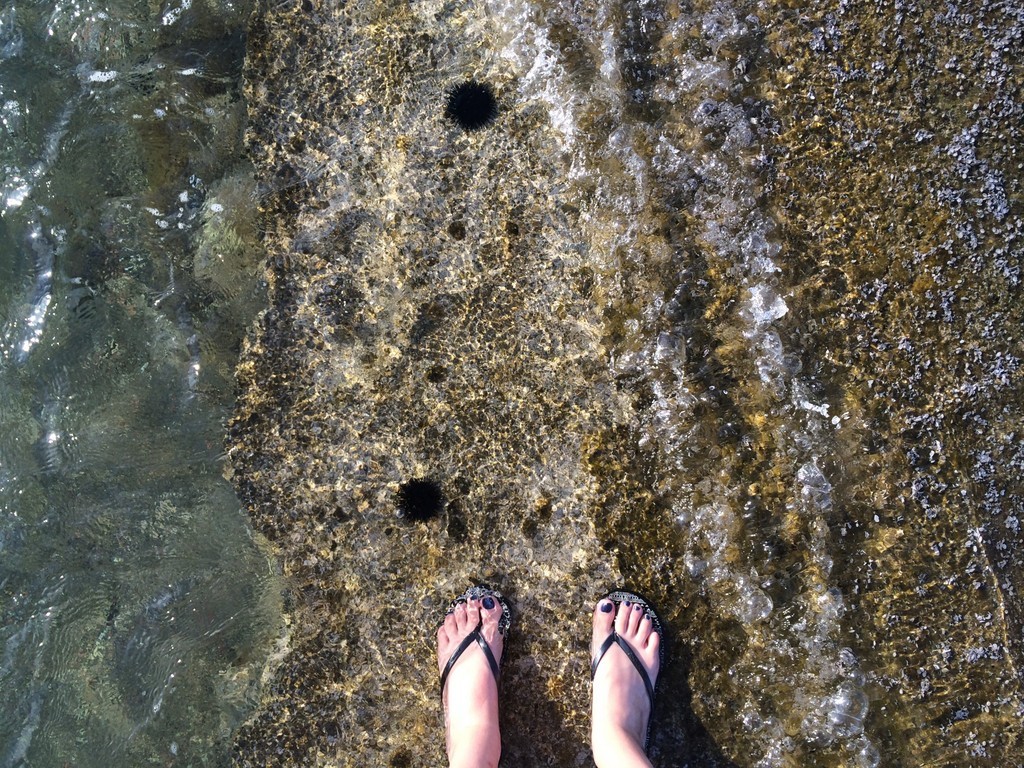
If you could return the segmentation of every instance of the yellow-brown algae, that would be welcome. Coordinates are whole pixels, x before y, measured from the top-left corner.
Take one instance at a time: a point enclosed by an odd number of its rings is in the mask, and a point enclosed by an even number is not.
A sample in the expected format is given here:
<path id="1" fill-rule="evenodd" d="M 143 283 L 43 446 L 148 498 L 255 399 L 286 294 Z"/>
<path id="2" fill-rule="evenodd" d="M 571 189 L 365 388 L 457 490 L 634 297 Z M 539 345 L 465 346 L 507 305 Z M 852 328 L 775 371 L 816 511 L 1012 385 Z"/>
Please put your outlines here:
<path id="1" fill-rule="evenodd" d="M 590 606 L 603 590 L 622 581 L 650 596 L 670 629 L 676 654 L 663 676 L 652 752 L 661 765 L 1007 765 L 1021 761 L 1019 533 L 1021 309 L 1010 247 L 1019 256 L 1019 192 L 1012 147 L 998 139 L 1008 114 L 1019 114 L 1018 39 L 1008 33 L 990 58 L 984 30 L 1019 29 L 997 9 L 897 12 L 877 6 L 607 5 L 385 3 L 339 6 L 306 2 L 264 7 L 254 18 L 248 52 L 249 145 L 260 179 L 272 304 L 244 347 L 230 452 L 234 478 L 258 529 L 274 542 L 294 587 L 292 645 L 269 696 L 235 741 L 236 764 L 433 765 L 443 761 L 432 634 L 447 599 L 475 580 L 489 581 L 512 599 L 519 617 L 504 660 L 503 736 L 508 765 L 587 764 L 587 651 Z M 466 79 L 490 84 L 502 106 L 493 124 L 468 134 L 443 117 L 445 92 Z M 396 516 L 395 492 L 411 478 L 435 480 L 448 503 L 439 517 L 416 523 Z"/>

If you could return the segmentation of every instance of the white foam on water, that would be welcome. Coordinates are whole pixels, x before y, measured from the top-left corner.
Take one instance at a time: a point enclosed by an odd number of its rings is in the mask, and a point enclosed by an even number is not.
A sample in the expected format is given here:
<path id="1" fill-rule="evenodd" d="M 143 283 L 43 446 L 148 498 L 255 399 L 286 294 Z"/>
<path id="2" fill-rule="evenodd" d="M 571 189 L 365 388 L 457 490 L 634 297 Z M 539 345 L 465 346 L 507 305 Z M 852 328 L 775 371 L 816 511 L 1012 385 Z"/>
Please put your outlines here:
<path id="1" fill-rule="evenodd" d="M 631 10 L 609 2 L 559 18 L 592 54 L 592 71 L 579 76 L 562 57 L 537 9 L 517 0 L 493 0 L 486 5 L 503 46 L 499 54 L 518 74 L 520 102 L 540 101 L 570 157 L 572 179 L 593 190 L 588 216 L 591 254 L 606 274 L 624 275 L 653 256 L 640 221 L 652 195 L 690 197 L 689 213 L 696 218 L 703 249 L 740 287 L 741 302 L 734 312 L 737 330 L 767 401 L 793 412 L 775 432 L 776 452 L 795 464 L 792 511 L 811 534 L 804 560 L 808 575 L 802 592 L 793 599 L 799 620 L 788 624 L 764 588 L 771 561 L 736 556 L 745 549 L 745 525 L 734 506 L 732 489 L 722 487 L 719 500 L 690 510 L 682 498 L 670 512 L 689 546 L 684 565 L 712 594 L 711 605 L 742 624 L 753 647 L 764 648 L 764 675 L 784 675 L 785 698 L 763 709 L 759 696 L 745 702 L 743 720 L 763 750 L 752 762 L 764 767 L 786 765 L 802 742 L 841 745 L 852 765 L 874 767 L 879 756 L 862 729 L 868 706 L 854 655 L 840 645 L 844 597 L 829 581 L 832 565 L 827 515 L 833 504 L 831 482 L 822 468 L 834 425 L 828 409 L 795 374 L 781 325 L 790 318 L 772 220 L 760 208 L 756 158 L 762 154 L 756 123 L 733 98 L 743 68 L 716 52 L 741 47 L 744 38 L 757 35 L 757 21 L 743 9 L 723 2 L 704 15 L 680 14 L 661 28 L 660 47 L 674 52 L 670 62 L 660 60 L 659 79 L 648 96 L 678 116 L 681 124 L 660 126 L 627 119 L 630 94 L 622 70 L 628 42 L 622 19 Z M 640 446 L 657 447 L 666 464 L 699 476 L 686 457 L 695 435 L 697 395 L 688 378 L 685 340 L 659 322 L 672 302 L 655 294 L 639 320 L 627 320 L 624 331 L 642 344 L 625 344 L 610 359 L 613 376 L 636 375 L 649 381 L 653 399 L 642 420 Z M 610 127 L 604 142 L 583 133 L 582 107 L 607 114 Z M 798 738 L 770 711 L 793 709 L 803 721 Z M 701 29 L 706 48 L 686 45 L 694 29 Z M 697 104 L 689 115 L 681 115 L 677 105 Z M 715 460 L 713 444 L 701 461 Z M 702 141 L 699 133 L 718 136 L 715 142 Z M 646 8 L 636 8 L 637 16 L 647 22 Z M 685 283 L 676 292 L 685 297 Z"/>
<path id="2" fill-rule="evenodd" d="M 491 20 L 495 22 L 493 35 L 499 47 L 499 56 L 520 72 L 519 95 L 524 103 L 535 99 L 545 105 L 551 126 L 559 133 L 565 149 L 571 150 L 576 141 L 581 110 L 603 101 L 613 104 L 616 112 L 620 111 L 622 95 L 621 65 L 619 59 L 619 30 L 612 20 L 617 10 L 614 4 L 602 3 L 593 9 L 593 19 L 578 19 L 579 29 L 588 35 L 591 50 L 601 62 L 588 92 L 582 92 L 574 82 L 570 66 L 552 39 L 543 14 L 535 5 L 518 0 L 487 0 L 486 9 Z M 638 184 L 646 170 L 646 163 L 635 153 L 628 126 L 620 123 L 619 130 L 608 138 L 608 146 L 614 153 L 622 153 L 624 162 L 638 175 Z M 594 170 L 578 163 L 579 157 L 574 155 L 572 176 L 590 175 Z M 631 206 L 644 194 L 640 188 L 635 195 L 622 196 L 621 200 Z"/>
<path id="3" fill-rule="evenodd" d="M 61 602 L 63 591 L 63 578 L 41 594 L 31 615 L 6 638 L 3 657 L 0 661 L 0 681 L 6 681 L 5 692 L 29 703 L 29 710 L 22 719 L 17 735 L 10 743 L 3 760 L 3 766 L 22 766 L 41 723 L 46 690 L 49 685 L 44 668 L 50 649 L 51 630 L 60 612 L 57 607 Z M 24 683 L 16 689 L 10 684 L 12 680 Z M 27 676 L 21 670 L 31 669 L 31 674 Z"/>
<path id="4" fill-rule="evenodd" d="M 753 337 L 758 330 L 785 316 L 788 311 L 788 307 L 783 299 L 775 293 L 769 285 L 763 284 L 757 284 L 749 288 L 749 299 L 742 311 L 749 319 L 752 327 L 745 332 L 749 337 Z"/>
<path id="5" fill-rule="evenodd" d="M 114 80 L 118 77 L 118 72 L 110 70 L 95 70 L 87 74 L 85 79 L 89 82 L 100 83 L 110 82 Z"/>
<path id="6" fill-rule="evenodd" d="M 24 203 L 31 192 L 32 188 L 22 176 L 13 173 L 5 182 L 2 195 L 3 199 L 4 208 L 9 210 L 20 208 Z"/>
<path id="7" fill-rule="evenodd" d="M 0 107 L 0 123 L 6 132 L 13 133 L 21 129 L 23 121 L 23 112 L 19 101 L 12 99 L 6 99 Z"/>
<path id="8" fill-rule="evenodd" d="M 22 327 L 20 338 L 15 345 L 15 362 L 24 363 L 33 349 L 38 345 L 43 336 L 48 311 L 53 298 L 54 258 L 54 247 L 38 222 L 33 222 L 29 229 L 29 247 L 33 253 L 35 274 L 33 294 L 29 304 L 29 311 L 21 323 Z"/>
<path id="9" fill-rule="evenodd" d="M 179 6 L 167 9 L 161 16 L 161 23 L 165 26 L 169 26 L 173 24 L 186 12 L 191 8 L 192 0 L 183 0 Z"/>
<path id="10" fill-rule="evenodd" d="M 24 38 L 18 22 L 16 7 L 9 5 L 0 12 L 0 61 L 4 61 L 18 56 L 22 53 L 24 45 Z"/>
<path id="11" fill-rule="evenodd" d="M 825 516 L 832 504 L 831 485 L 819 466 L 816 454 L 828 449 L 817 435 L 826 433 L 827 404 L 805 409 L 806 419 L 791 420 L 785 430 L 775 432 L 778 452 L 805 457 L 795 476 L 796 511 L 805 522 L 811 537 L 805 557 L 823 583 L 798 598 L 802 619 L 788 628 L 782 623 L 765 623 L 772 609 L 757 584 L 761 574 L 740 569 L 731 561 L 741 527 L 723 500 L 713 515 L 696 515 L 691 530 L 705 539 L 710 557 L 704 578 L 758 644 L 791 655 L 794 643 L 801 649 L 800 678 L 789 681 L 799 708 L 807 712 L 801 731 L 804 739 L 832 744 L 858 736 L 856 751 L 863 756 L 857 764 L 869 764 L 873 747 L 861 731 L 867 705 L 862 689 L 842 673 L 836 649 L 840 636 L 843 602 L 841 594 L 826 582 L 831 569 L 830 536 Z M 704 242 L 721 260 L 733 263 L 729 270 L 743 288 L 744 300 L 737 315 L 757 375 L 770 397 L 810 405 L 804 388 L 788 369 L 786 350 L 777 327 L 790 310 L 777 285 L 779 246 L 772 241 L 773 224 L 756 205 L 756 179 L 751 175 L 749 157 L 760 151 L 750 122 L 735 105 L 704 102 L 693 120 L 725 131 L 721 149 L 699 159 L 703 175 L 716 181 L 697 194 L 694 208 L 703 221 Z M 792 743 L 779 722 L 750 703 L 752 718 L 763 729 L 765 749 L 757 765 L 770 766 L 786 764 Z"/>

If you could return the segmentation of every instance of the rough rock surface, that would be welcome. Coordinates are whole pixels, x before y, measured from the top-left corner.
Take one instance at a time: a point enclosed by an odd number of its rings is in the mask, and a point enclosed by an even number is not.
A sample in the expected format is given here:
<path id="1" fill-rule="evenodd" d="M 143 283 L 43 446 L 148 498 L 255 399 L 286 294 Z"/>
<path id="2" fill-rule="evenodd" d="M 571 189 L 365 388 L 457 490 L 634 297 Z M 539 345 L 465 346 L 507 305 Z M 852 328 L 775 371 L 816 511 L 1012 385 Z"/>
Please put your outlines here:
<path id="1" fill-rule="evenodd" d="M 1020 25 L 1003 6 L 938 12 L 875 7 L 694 4 L 367 3 L 337 6 L 305 0 L 260 8 L 249 42 L 250 151 L 259 171 L 272 304 L 244 349 L 230 453 L 235 483 L 294 586 L 290 648 L 271 695 L 235 742 L 237 764 L 436 765 L 443 757 L 431 635 L 448 598 L 481 579 L 507 592 L 519 613 L 503 675 L 505 756 L 508 765 L 587 764 L 586 642 L 589 608 L 602 590 L 623 580 L 659 604 L 676 642 L 663 684 L 653 752 L 661 765 L 1020 765 L 1020 471 L 1020 187 L 1014 147 L 1002 139 L 1020 108 Z M 500 103 L 495 124 L 468 134 L 443 116 L 446 90 L 470 78 L 492 85 Z M 434 520 L 398 517 L 400 486 L 419 477 L 433 480 L 448 500 Z"/>

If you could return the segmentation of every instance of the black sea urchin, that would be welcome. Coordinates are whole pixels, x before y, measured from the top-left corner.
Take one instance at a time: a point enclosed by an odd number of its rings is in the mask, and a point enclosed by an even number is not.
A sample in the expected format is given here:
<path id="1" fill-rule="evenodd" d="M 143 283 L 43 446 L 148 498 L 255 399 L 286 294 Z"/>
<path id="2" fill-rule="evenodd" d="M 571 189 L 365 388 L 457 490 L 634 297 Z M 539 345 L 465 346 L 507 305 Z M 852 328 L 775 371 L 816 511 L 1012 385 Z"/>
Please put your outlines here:
<path id="1" fill-rule="evenodd" d="M 437 516 L 445 503 L 445 499 L 439 485 L 432 480 L 419 478 L 407 481 L 399 487 L 398 508 L 400 514 L 403 518 L 420 521 L 429 519 Z"/>
<path id="2" fill-rule="evenodd" d="M 466 131 L 476 131 L 493 123 L 498 113 L 498 106 L 493 90 L 489 85 L 472 81 L 468 81 L 455 86 L 448 91 L 444 116 L 454 121 Z"/>

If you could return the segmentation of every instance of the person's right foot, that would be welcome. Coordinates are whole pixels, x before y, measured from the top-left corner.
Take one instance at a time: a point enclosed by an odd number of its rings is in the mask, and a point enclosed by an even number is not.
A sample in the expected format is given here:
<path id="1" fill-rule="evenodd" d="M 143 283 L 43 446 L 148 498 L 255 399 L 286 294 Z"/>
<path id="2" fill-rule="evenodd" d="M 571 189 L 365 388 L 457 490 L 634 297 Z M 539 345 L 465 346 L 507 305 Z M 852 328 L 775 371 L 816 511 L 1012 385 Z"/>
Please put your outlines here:
<path id="1" fill-rule="evenodd" d="M 592 745 L 597 766 L 650 766 L 643 749 L 652 707 L 643 679 L 618 643 L 612 643 L 598 665 L 593 681 L 592 726 Z M 602 599 L 594 610 L 591 658 L 595 658 L 601 646 L 614 629 L 631 648 L 644 666 L 652 685 L 656 682 L 660 664 L 660 636 L 654 629 L 654 623 L 640 605 L 623 602 L 616 607 L 612 600 Z"/>

